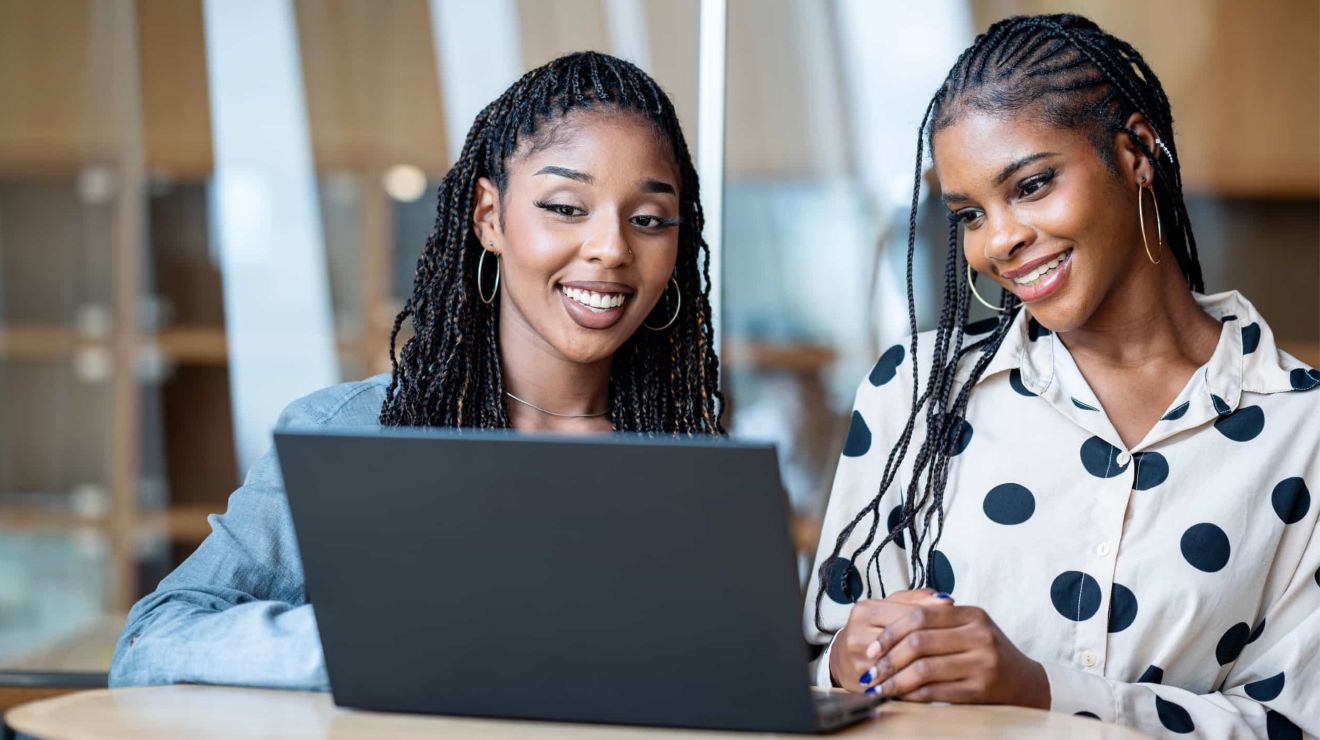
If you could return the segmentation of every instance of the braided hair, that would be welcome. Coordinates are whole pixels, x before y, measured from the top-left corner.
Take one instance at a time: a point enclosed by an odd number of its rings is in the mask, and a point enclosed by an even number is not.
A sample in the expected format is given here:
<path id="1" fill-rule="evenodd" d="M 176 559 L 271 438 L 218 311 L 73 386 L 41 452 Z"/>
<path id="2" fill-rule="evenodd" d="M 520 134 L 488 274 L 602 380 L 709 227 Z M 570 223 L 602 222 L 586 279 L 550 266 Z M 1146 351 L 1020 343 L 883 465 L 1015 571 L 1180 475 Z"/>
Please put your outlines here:
<path id="1" fill-rule="evenodd" d="M 963 346 L 971 288 L 959 245 L 958 219 L 950 213 L 941 314 L 934 335 L 933 358 L 924 390 L 919 384 L 917 327 L 913 275 L 920 187 L 926 146 L 933 147 L 934 134 L 956 123 L 966 111 L 1024 115 L 1088 135 L 1103 162 L 1117 175 L 1118 169 L 1112 141 L 1114 134 L 1126 134 L 1150 161 L 1156 173 L 1154 185 L 1163 222 L 1174 226 L 1165 231 L 1165 245 L 1174 255 L 1190 290 L 1203 291 L 1201 270 L 1183 193 L 1169 101 L 1159 79 L 1132 45 L 1109 34 L 1084 17 L 1069 14 L 1012 17 L 995 23 L 963 52 L 928 105 L 919 128 L 907 250 L 907 297 L 912 365 L 912 411 L 887 460 L 875 497 L 840 531 L 830 557 L 821 562 L 815 599 L 815 627 L 825 633 L 819 610 L 828 581 L 854 601 L 863 595 L 852 591 L 840 553 L 856 528 L 869 518 L 869 529 L 863 542 L 847 557 L 851 564 L 876 541 L 880 520 L 880 498 L 893 483 L 913 443 L 918 414 L 925 413 L 926 437 L 917 441 L 911 477 L 901 504 L 887 520 L 887 530 L 861 570 L 868 598 L 872 593 L 869 575 L 874 568 L 882 598 L 886 593 L 878 559 L 884 547 L 907 536 L 912 588 L 938 584 L 935 553 L 943 528 L 943 501 L 951 457 L 960 451 L 969 428 L 965 419 L 970 393 L 1009 332 L 1021 306 L 1014 294 L 1003 291 L 998 318 L 989 333 Z M 1142 113 L 1158 136 L 1155 152 L 1125 123 L 1133 113 Z M 966 359 L 966 380 L 954 394 L 955 374 Z M 1033 321 L 1029 331 L 1041 331 Z"/>
<path id="2" fill-rule="evenodd" d="M 502 198 L 508 184 L 510 159 L 523 147 L 535 150 L 552 143 L 559 125 L 571 112 L 593 110 L 641 116 L 670 147 L 680 179 L 680 223 L 675 277 L 682 295 L 680 315 L 670 328 L 661 332 L 638 330 L 615 353 L 611 366 L 609 411 L 615 430 L 688 434 L 721 432 L 722 399 L 710 311 L 709 251 L 702 237 L 703 218 L 697 176 L 672 103 L 651 77 L 630 63 L 595 51 L 565 55 L 525 74 L 476 116 L 460 155 L 440 185 L 435 225 L 418 260 L 412 293 L 394 320 L 390 336 L 391 380 L 379 415 L 382 425 L 509 428 L 497 339 L 499 298 L 486 305 L 476 294 L 479 260 L 484 252 L 472 224 L 474 193 L 479 177 L 493 180 Z M 403 322 L 411 317 L 415 333 L 396 356 L 396 341 Z M 668 317 L 669 302 L 662 299 L 649 323 L 662 325 Z"/>

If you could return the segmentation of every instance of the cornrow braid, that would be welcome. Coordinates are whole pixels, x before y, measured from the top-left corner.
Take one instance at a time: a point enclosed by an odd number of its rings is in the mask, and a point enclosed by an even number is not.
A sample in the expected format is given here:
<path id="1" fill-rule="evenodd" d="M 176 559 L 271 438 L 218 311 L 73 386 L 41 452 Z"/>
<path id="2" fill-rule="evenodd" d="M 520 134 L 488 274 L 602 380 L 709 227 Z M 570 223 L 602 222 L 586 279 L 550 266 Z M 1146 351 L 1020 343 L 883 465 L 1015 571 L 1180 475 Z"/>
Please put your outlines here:
<path id="1" fill-rule="evenodd" d="M 631 63 L 598 52 L 582 52 L 563 56 L 527 73 L 475 116 L 460 155 L 439 186 L 435 223 L 417 263 L 412 292 L 395 318 L 390 333 L 391 380 L 379 415 L 382 425 L 509 428 L 498 342 L 498 297 L 488 305 L 476 296 L 479 259 L 485 254 L 471 223 L 478 178 L 491 178 L 503 196 L 508 184 L 510 159 L 523 148 L 533 151 L 552 143 L 556 128 L 570 112 L 592 110 L 641 116 L 670 147 L 680 178 L 680 221 L 675 276 L 682 298 L 679 318 L 663 333 L 640 329 L 615 352 L 611 368 L 609 412 L 615 430 L 682 434 L 721 433 L 722 398 L 710 305 L 709 251 L 701 233 L 704 222 L 697 175 L 672 102 L 651 77 Z M 410 317 L 415 333 L 396 354 L 399 331 Z M 668 302 L 663 298 L 648 323 L 661 324 L 668 318 Z M 481 290 L 492 290 L 488 274 Z"/>
<path id="2" fill-rule="evenodd" d="M 887 595 L 878 558 L 885 547 L 906 535 L 911 576 L 907 588 L 935 585 L 935 553 L 943 531 L 945 489 L 948 483 L 950 458 L 960 450 L 970 393 L 1007 336 L 1022 305 L 1015 295 L 1004 290 L 994 329 L 963 347 L 970 293 L 967 265 L 959 245 L 958 220 L 950 216 L 941 311 L 935 331 L 931 365 L 924 386 L 919 385 L 918 340 L 913 273 L 920 188 L 926 148 L 932 147 L 934 134 L 954 124 L 966 111 L 1030 115 L 1056 126 L 1087 132 L 1104 163 L 1117 173 L 1111 137 L 1120 133 L 1127 135 L 1154 166 L 1156 194 L 1162 220 L 1173 227 L 1165 231 L 1165 246 L 1172 252 L 1190 289 L 1204 290 L 1200 264 L 1184 198 L 1171 109 L 1162 84 L 1137 50 L 1078 14 L 1015 16 L 993 24 L 960 55 L 930 102 L 919 126 L 906 269 L 913 388 L 911 413 L 887 460 L 875 495 L 840 531 L 830 556 L 821 562 L 815 601 L 815 625 L 822 633 L 821 606 L 827 583 L 838 578 L 841 551 L 859 525 L 868 522 L 867 536 L 847 557 L 851 564 L 876 542 L 881 521 L 880 498 L 893 484 L 912 446 L 917 419 L 924 410 L 927 429 L 913 456 L 913 470 L 901 504 L 861 570 L 868 598 L 872 593 L 870 574 L 874 571 L 881 596 Z M 1156 152 L 1125 124 L 1133 113 L 1141 113 L 1157 134 Z M 965 381 L 955 394 L 955 376 L 964 363 L 970 364 Z M 844 596 L 857 600 L 845 576 L 839 585 Z"/>

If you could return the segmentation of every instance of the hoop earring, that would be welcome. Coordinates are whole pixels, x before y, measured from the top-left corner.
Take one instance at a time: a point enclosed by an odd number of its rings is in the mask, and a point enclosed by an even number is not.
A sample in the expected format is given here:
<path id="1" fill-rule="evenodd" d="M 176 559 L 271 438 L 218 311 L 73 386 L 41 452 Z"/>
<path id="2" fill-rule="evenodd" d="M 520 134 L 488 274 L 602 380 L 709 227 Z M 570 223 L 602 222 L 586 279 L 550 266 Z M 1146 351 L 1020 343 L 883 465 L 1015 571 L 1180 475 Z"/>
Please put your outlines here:
<path id="1" fill-rule="evenodd" d="M 652 327 L 643 320 L 642 325 L 646 328 L 657 332 L 666 330 L 675 322 L 681 310 L 681 289 L 675 277 L 671 276 L 670 282 L 672 282 L 676 291 L 676 306 L 673 314 L 665 325 L 658 327 Z"/>
<path id="2" fill-rule="evenodd" d="M 1158 210 L 1158 201 L 1152 185 L 1143 183 L 1138 190 L 1139 220 L 1143 242 L 1148 258 L 1152 264 L 1157 265 L 1161 263 L 1163 246 L 1162 224 Z M 1157 223 L 1157 251 L 1161 251 L 1158 260 L 1151 252 L 1146 234 L 1143 209 L 1144 199 L 1143 194 L 1148 188 L 1151 192 Z"/>
<path id="3" fill-rule="evenodd" d="M 482 290 L 482 276 L 484 261 L 485 257 L 492 252 L 483 248 L 482 253 L 478 260 L 477 281 L 477 290 L 479 297 L 483 303 L 488 305 L 492 303 L 497 295 L 500 281 L 500 262 L 497 254 L 497 261 L 495 281 L 490 298 L 487 298 Z"/>
<path id="4" fill-rule="evenodd" d="M 1004 312 L 1007 310 L 993 305 L 980 296 L 975 287 L 971 265 L 968 262 L 967 267 L 968 286 L 974 296 L 981 304 L 994 311 L 999 312 Z"/>

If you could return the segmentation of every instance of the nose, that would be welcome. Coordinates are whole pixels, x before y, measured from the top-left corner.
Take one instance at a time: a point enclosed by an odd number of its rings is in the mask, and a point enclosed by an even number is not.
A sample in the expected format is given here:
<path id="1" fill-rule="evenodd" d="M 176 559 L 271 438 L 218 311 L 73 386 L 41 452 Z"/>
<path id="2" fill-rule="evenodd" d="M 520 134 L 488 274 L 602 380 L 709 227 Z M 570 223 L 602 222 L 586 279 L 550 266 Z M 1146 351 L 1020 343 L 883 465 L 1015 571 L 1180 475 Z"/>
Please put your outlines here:
<path id="1" fill-rule="evenodd" d="M 623 265 L 630 261 L 632 252 L 626 236 L 624 220 L 616 216 L 599 218 L 597 227 L 591 230 L 581 248 L 582 256 L 589 261 L 597 263 L 606 268 L 615 268 Z"/>
<path id="2" fill-rule="evenodd" d="M 1010 261 L 1014 256 L 1034 242 L 1036 234 L 1032 227 L 1015 216 L 1011 210 L 1006 209 L 996 214 L 987 214 L 990 229 L 984 248 L 984 256 L 992 262 L 997 263 Z"/>

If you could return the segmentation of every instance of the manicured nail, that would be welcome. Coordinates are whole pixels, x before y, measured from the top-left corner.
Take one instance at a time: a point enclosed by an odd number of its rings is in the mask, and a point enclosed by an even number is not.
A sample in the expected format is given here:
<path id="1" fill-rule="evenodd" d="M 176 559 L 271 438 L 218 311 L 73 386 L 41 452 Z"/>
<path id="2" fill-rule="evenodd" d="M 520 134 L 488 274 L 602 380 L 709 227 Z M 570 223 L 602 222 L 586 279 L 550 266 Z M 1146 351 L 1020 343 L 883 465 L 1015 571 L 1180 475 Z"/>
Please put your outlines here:
<path id="1" fill-rule="evenodd" d="M 868 670 L 860 677 L 859 682 L 860 684 L 865 685 L 869 684 L 873 678 L 873 674 L 871 670 Z"/>
<path id="2" fill-rule="evenodd" d="M 943 592 L 939 592 L 934 595 L 936 599 L 949 600 L 951 597 L 949 593 Z"/>
<path id="3" fill-rule="evenodd" d="M 866 689 L 864 693 L 868 695 L 875 695 L 877 692 L 877 687 L 871 687 Z"/>

